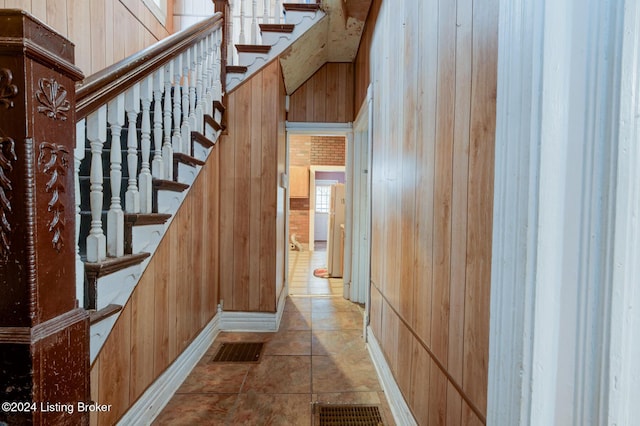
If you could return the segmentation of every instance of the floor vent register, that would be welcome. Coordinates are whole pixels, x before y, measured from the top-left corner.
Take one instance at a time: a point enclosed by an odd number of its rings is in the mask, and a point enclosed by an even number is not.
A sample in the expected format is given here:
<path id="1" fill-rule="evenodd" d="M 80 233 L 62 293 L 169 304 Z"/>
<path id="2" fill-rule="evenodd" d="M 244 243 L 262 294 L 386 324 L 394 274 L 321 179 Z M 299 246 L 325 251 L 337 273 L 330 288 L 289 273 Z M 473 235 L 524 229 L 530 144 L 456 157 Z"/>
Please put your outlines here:
<path id="1" fill-rule="evenodd" d="M 222 363 L 226 363 L 230 362 L 237 363 L 259 363 L 264 344 L 263 342 L 239 342 L 235 343 L 223 343 L 211 362 Z"/>
<path id="2" fill-rule="evenodd" d="M 370 405 L 326 404 L 314 404 L 314 426 L 375 426 L 384 425 L 378 406 Z"/>

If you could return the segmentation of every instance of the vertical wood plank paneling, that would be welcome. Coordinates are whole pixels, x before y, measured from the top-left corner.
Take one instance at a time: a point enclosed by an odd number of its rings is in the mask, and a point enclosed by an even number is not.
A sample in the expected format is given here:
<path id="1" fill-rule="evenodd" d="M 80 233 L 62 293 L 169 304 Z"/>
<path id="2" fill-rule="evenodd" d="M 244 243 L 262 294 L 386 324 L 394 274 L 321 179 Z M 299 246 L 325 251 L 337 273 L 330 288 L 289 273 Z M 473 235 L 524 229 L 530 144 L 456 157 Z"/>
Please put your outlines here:
<path id="1" fill-rule="evenodd" d="M 326 91 L 325 114 L 325 120 L 328 122 L 338 122 L 339 117 L 340 93 L 338 86 L 339 86 L 339 80 L 341 76 L 341 68 L 339 63 L 328 63 L 326 67 Z"/>
<path id="2" fill-rule="evenodd" d="M 72 40 L 80 40 L 83 38 L 91 38 L 91 29 L 92 23 L 90 9 L 90 3 L 82 0 L 67 0 L 67 9 L 66 14 L 68 17 L 67 21 L 68 31 L 68 37 Z M 92 64 L 92 51 L 90 43 L 79 43 L 75 48 L 75 61 L 77 66 L 86 71 L 91 70 Z M 101 18 L 96 24 L 102 22 Z"/>
<path id="3" fill-rule="evenodd" d="M 47 0 L 46 8 L 47 12 L 47 18 L 46 23 L 57 31 L 64 36 L 68 38 L 67 13 L 67 0 Z"/>
<path id="4" fill-rule="evenodd" d="M 318 70 L 313 77 L 314 79 L 314 87 L 313 100 L 314 104 L 313 108 L 314 112 L 313 121 L 324 122 L 326 121 L 327 86 L 327 72 L 328 64 Z"/>
<path id="5" fill-rule="evenodd" d="M 400 264 L 401 282 L 406 284 L 400 288 L 399 311 L 408 323 L 414 323 L 414 295 L 416 272 L 414 267 L 415 259 L 415 210 L 416 188 L 415 184 L 416 174 L 416 117 L 414 113 L 418 102 L 416 90 L 418 79 L 417 67 L 413 66 L 417 58 L 418 41 L 415 35 L 419 29 L 415 12 L 409 3 L 405 3 L 404 12 L 405 29 L 403 38 L 404 50 L 404 56 L 402 66 L 406 71 L 403 75 L 403 82 L 402 95 L 407 113 L 403 115 L 402 127 L 403 131 L 402 146 L 402 166 L 400 179 L 401 201 L 401 223 Z"/>
<path id="6" fill-rule="evenodd" d="M 434 232 L 434 259 L 431 337 L 431 346 L 434 354 L 445 366 L 447 361 L 449 306 L 451 229 L 451 197 L 453 173 L 452 167 L 455 94 L 455 48 L 456 14 L 455 3 L 444 0 L 439 0 L 438 5 L 438 47 L 436 144 L 435 155 Z M 440 394 L 446 396 L 446 390 Z"/>
<path id="7" fill-rule="evenodd" d="M 220 164 L 220 197 L 221 201 L 220 208 L 220 284 L 221 300 L 223 304 L 223 310 L 233 307 L 233 295 L 234 285 L 233 266 L 234 224 L 234 206 L 233 199 L 235 191 L 234 167 L 235 163 L 235 152 L 234 148 L 235 124 L 238 117 L 234 114 L 229 114 L 228 121 L 229 134 L 222 136 L 221 142 L 219 142 L 221 159 Z M 227 110 L 231 112 L 235 111 L 235 93 L 227 96 Z"/>
<path id="8" fill-rule="evenodd" d="M 349 122 L 353 120 L 354 66 L 350 63 L 326 63 L 290 96 L 290 106 L 287 120 L 295 122 Z"/>
<path id="9" fill-rule="evenodd" d="M 21 0 L 5 0 L 5 2 L 4 7 L 12 9 L 21 9 L 29 12 L 32 10 L 30 10 L 32 5 L 29 1 Z"/>
<path id="10" fill-rule="evenodd" d="M 46 0 L 31 0 L 31 12 L 35 17 L 44 22 L 46 22 Z M 0 4 L 2 3 L 1 1 Z"/>
<path id="11" fill-rule="evenodd" d="M 152 280 L 155 288 L 154 297 L 154 306 L 155 308 L 153 321 L 154 325 L 154 338 L 153 342 L 154 352 L 153 361 L 155 377 L 159 376 L 166 368 L 169 364 L 171 360 L 169 350 L 169 327 L 170 319 L 169 314 L 170 308 L 169 287 L 170 275 L 167 267 L 162 268 L 157 265 L 170 265 L 169 244 L 161 244 L 154 256 L 154 263 L 157 263 Z"/>
<path id="12" fill-rule="evenodd" d="M 115 25 L 114 2 L 106 1 L 104 4 L 104 14 L 105 18 L 104 23 L 104 40 L 99 40 L 100 31 L 96 32 L 97 40 L 94 40 L 93 29 L 92 32 L 92 46 L 96 45 L 100 45 L 104 46 L 104 57 L 105 65 L 115 63 L 114 54 L 114 27 Z M 96 72 L 99 68 L 99 61 L 96 61 L 95 67 L 92 71 Z M 100 56 L 99 52 L 95 53 Z M 94 7 L 92 4 L 92 12 Z"/>
<path id="13" fill-rule="evenodd" d="M 175 359 L 213 317 L 218 296 L 217 259 L 217 210 L 210 214 L 204 210 L 203 205 L 215 210 L 219 205 L 218 197 L 219 152 L 216 146 L 196 180 L 140 280 L 92 368 L 91 376 L 97 378 L 93 385 L 94 399 L 103 403 L 113 404 L 112 411 L 99 416 L 98 424 L 113 425 L 140 396 L 144 391 Z M 195 265 L 211 264 L 209 280 L 204 280 L 203 270 Z M 198 310 L 205 310 L 209 313 L 205 316 Z M 208 301 L 204 303 L 200 300 L 206 297 Z M 184 268 L 175 266 L 184 263 Z"/>
<path id="14" fill-rule="evenodd" d="M 468 202 L 468 232 L 465 310 L 464 353 L 464 370 L 463 377 L 464 389 L 469 395 L 471 400 L 482 413 L 486 412 L 486 398 L 489 326 L 490 270 L 491 239 L 487 237 L 487 230 L 492 228 L 493 161 L 494 155 L 497 46 L 497 0 L 475 0 L 473 11 L 473 77 L 471 97 Z"/>
<path id="15" fill-rule="evenodd" d="M 213 238 L 210 241 L 211 258 L 203 260 L 210 267 L 208 286 L 209 290 L 208 307 L 208 314 L 206 318 L 212 318 L 216 312 L 219 299 L 220 285 L 219 277 L 220 265 L 220 235 L 218 226 L 214 226 L 220 223 L 220 169 L 221 165 L 220 156 L 220 146 L 216 145 L 211 155 L 213 156 L 211 169 L 208 180 L 211 183 L 207 198 L 209 199 L 211 204 L 208 213 L 208 226 L 212 231 Z"/>
<path id="16" fill-rule="evenodd" d="M 113 45 L 112 41 L 113 33 L 107 34 L 106 27 L 110 23 L 103 17 L 110 16 L 113 18 L 112 9 L 113 11 L 113 3 L 108 1 L 106 2 L 88 2 L 90 11 L 89 23 L 91 22 L 89 37 L 90 41 L 89 47 L 91 52 L 90 59 L 90 64 L 88 68 L 84 69 L 86 73 L 90 70 L 98 70 L 106 67 L 107 61 L 107 52 L 111 49 Z M 109 8 L 112 14 L 106 13 Z"/>
<path id="17" fill-rule="evenodd" d="M 99 368 L 99 379 L 100 384 L 98 398 L 105 404 L 112 404 L 112 410 L 99 415 L 98 425 L 113 425 L 126 411 L 130 403 L 129 393 L 130 379 L 130 361 L 131 339 L 130 331 L 131 321 L 131 308 L 128 304 L 122 311 L 116 323 L 103 347 L 99 356 L 100 362 L 96 364 Z"/>
<path id="18" fill-rule="evenodd" d="M 261 228 L 260 260 L 261 291 L 260 308 L 265 311 L 275 311 L 276 249 L 277 182 L 277 150 L 279 121 L 285 118 L 279 116 L 279 96 L 284 96 L 278 92 L 281 78 L 279 63 L 276 60 L 263 69 L 262 130 L 263 134 L 261 196 L 262 215 L 261 222 L 266 225 Z"/>
<path id="19" fill-rule="evenodd" d="M 284 275 L 282 262 L 284 251 L 284 216 L 278 217 L 278 169 L 284 170 L 284 92 L 280 83 L 282 79 L 278 62 L 274 60 L 227 97 L 229 115 L 228 130 L 220 145 L 221 164 L 220 215 L 220 273 L 221 293 L 225 310 L 251 310 L 265 312 L 275 312 L 276 291 L 282 283 Z M 276 252 L 278 243 L 281 247 L 280 253 Z"/>
<path id="20" fill-rule="evenodd" d="M 421 143 L 417 143 L 416 190 L 416 268 L 415 275 L 418 277 L 415 290 L 414 307 L 415 312 L 419 312 L 414 321 L 415 331 L 427 344 L 431 343 L 432 295 L 433 281 L 433 217 L 434 209 L 433 202 L 434 186 L 435 128 L 437 89 L 437 56 L 433 55 L 423 54 L 419 56 L 418 92 L 423 94 L 418 100 L 417 139 Z M 422 23 L 419 33 L 420 47 L 419 51 L 424 52 L 437 51 L 437 0 L 427 0 L 419 6 L 418 12 Z"/>
<path id="21" fill-rule="evenodd" d="M 296 90 L 290 97 L 290 101 L 288 117 L 287 116 L 288 121 L 306 121 L 307 113 L 307 91 L 308 85 L 305 83 Z"/>
<path id="22" fill-rule="evenodd" d="M 392 3 L 374 1 L 356 60 L 354 96 L 356 110 L 364 99 L 367 81 L 375 81 L 374 92 L 372 189 L 372 281 L 380 292 L 372 291 L 371 324 L 405 397 L 407 376 L 417 377 L 410 384 L 408 401 L 419 423 L 457 425 L 484 421 L 486 406 L 489 283 L 490 279 L 493 143 L 497 42 L 496 4 L 490 0 L 427 0 L 419 3 L 406 0 Z M 405 343 L 407 331 L 413 338 L 411 350 Z"/>
<path id="23" fill-rule="evenodd" d="M 249 274 L 250 266 L 249 249 L 251 234 L 250 224 L 251 190 L 250 185 L 251 165 L 251 120 L 254 119 L 251 115 L 252 91 L 251 84 L 244 84 L 234 94 L 236 98 L 236 104 L 234 112 L 236 119 L 234 128 L 235 134 L 235 185 L 234 200 L 235 224 L 233 261 L 234 265 L 234 281 L 235 285 L 233 306 L 235 310 L 249 310 L 250 288 Z"/>
<path id="24" fill-rule="evenodd" d="M 452 230 L 467 230 L 467 203 L 469 135 L 469 124 L 471 89 L 471 61 L 464 60 L 472 55 L 472 12 L 473 0 L 458 0 L 457 20 L 458 28 L 456 40 L 456 58 L 460 58 L 456 63 L 456 85 L 454 144 L 452 208 Z M 450 313 L 449 329 L 448 371 L 458 383 L 462 383 L 464 344 L 464 308 L 466 277 L 466 253 L 467 237 L 466 232 L 452 232 L 451 255 Z M 456 409 L 459 417 L 460 409 Z"/>
<path id="25" fill-rule="evenodd" d="M 173 360 L 179 354 L 178 341 L 177 319 L 178 315 L 178 302 L 177 297 L 179 282 L 184 279 L 180 274 L 178 268 L 178 261 L 174 260 L 169 262 L 168 273 L 170 277 L 167 290 L 167 296 L 169 300 L 167 313 L 168 319 L 168 327 L 167 331 L 168 339 L 168 344 L 167 351 L 169 360 Z M 167 243 L 168 249 L 172 253 L 181 253 L 178 251 L 178 236 L 175 230 L 180 226 L 176 223 L 164 237 Z"/>
<path id="26" fill-rule="evenodd" d="M 102 404 L 99 398 L 99 388 L 100 380 L 99 382 L 100 374 L 100 361 L 101 360 L 97 359 L 91 369 L 90 374 L 91 398 L 94 401 L 100 404 Z M 90 414 L 90 426 L 98 426 L 98 414 L 94 412 Z"/>
<path id="27" fill-rule="evenodd" d="M 410 364 L 409 364 L 412 376 L 409 398 L 406 398 L 412 409 L 413 414 L 416 420 L 419 425 L 429 425 L 429 399 L 431 386 L 430 382 L 431 366 L 432 362 L 428 353 L 414 338 L 409 349 L 412 355 Z"/>
<path id="28" fill-rule="evenodd" d="M 154 316 L 154 284 L 146 281 L 155 279 L 155 262 L 149 265 L 143 279 L 139 283 L 139 290 L 132 295 L 131 302 L 131 360 L 129 397 L 130 401 L 135 401 L 137 398 L 152 381 L 154 377 L 154 348 L 153 344 L 154 336 L 154 326 L 153 322 Z"/>
<path id="29" fill-rule="evenodd" d="M 263 83 L 262 72 L 254 77 L 250 83 L 253 101 L 250 106 L 251 111 L 250 162 L 249 172 L 250 176 L 249 204 L 249 232 L 252 240 L 249 246 L 249 259 L 259 259 L 263 235 L 262 236 L 261 213 L 262 209 L 261 202 L 262 156 L 263 143 L 262 122 L 262 104 Z M 249 283 L 262 283 L 259 262 L 251 261 L 249 265 Z M 249 310 L 256 311 L 260 309 L 260 288 L 252 286 L 250 291 Z M 265 144 L 270 143 L 266 139 Z M 265 227 L 270 225 L 264 223 Z"/>

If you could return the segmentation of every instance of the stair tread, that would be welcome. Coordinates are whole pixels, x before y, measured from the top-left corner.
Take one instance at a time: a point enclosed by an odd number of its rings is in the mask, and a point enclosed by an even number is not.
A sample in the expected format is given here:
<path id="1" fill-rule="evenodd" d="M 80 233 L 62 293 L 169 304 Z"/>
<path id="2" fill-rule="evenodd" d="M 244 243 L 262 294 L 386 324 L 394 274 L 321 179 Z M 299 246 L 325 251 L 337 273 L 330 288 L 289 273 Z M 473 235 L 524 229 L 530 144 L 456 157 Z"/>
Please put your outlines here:
<path id="1" fill-rule="evenodd" d="M 205 148 L 210 148 L 214 146 L 215 142 L 211 140 L 199 132 L 193 131 L 191 133 L 192 140 L 203 146 Z M 215 131 L 220 130 L 219 125 L 216 129 L 217 122 L 210 117 L 205 115 L 205 121 L 209 123 L 209 121 L 207 121 L 207 117 L 211 118 L 215 124 L 211 124 Z"/>
<path id="2" fill-rule="evenodd" d="M 131 213 L 129 214 L 125 214 L 125 222 L 129 223 L 133 226 L 140 226 L 158 224 L 163 224 L 171 218 L 171 214 L 165 213 Z"/>
<path id="3" fill-rule="evenodd" d="M 120 257 L 111 258 L 109 257 L 99 262 L 84 262 L 86 275 L 98 278 L 118 271 L 134 265 L 142 263 L 146 258 L 150 256 L 150 253 L 144 252 L 135 254 L 127 255 Z"/>
<path id="4" fill-rule="evenodd" d="M 153 179 L 153 187 L 159 190 L 165 190 L 178 192 L 182 192 L 189 188 L 189 185 L 184 183 L 168 180 L 162 179 Z"/>
<path id="5" fill-rule="evenodd" d="M 90 311 L 89 316 L 89 320 L 90 326 L 105 319 L 119 312 L 123 309 L 122 305 L 110 304 L 105 307 L 99 310 L 94 310 Z"/>
<path id="6" fill-rule="evenodd" d="M 282 5 L 285 11 L 315 11 L 320 9 L 320 5 L 316 3 L 317 4 L 297 3 L 285 3 Z"/>
<path id="7" fill-rule="evenodd" d="M 224 129 L 223 128 L 214 118 L 207 114 L 204 115 L 204 120 L 206 124 L 210 125 L 215 131 L 219 131 Z"/>
<path id="8" fill-rule="evenodd" d="M 227 110 L 226 109 L 225 105 L 221 102 L 217 100 L 216 99 L 213 103 L 214 108 L 218 110 L 222 113 L 223 113 Z"/>
<path id="9" fill-rule="evenodd" d="M 271 50 L 272 46 L 268 45 L 260 45 L 240 44 L 235 45 L 237 51 L 241 53 L 257 53 L 266 54 Z"/>
<path id="10" fill-rule="evenodd" d="M 292 33 L 295 27 L 295 25 L 291 24 L 260 24 L 260 30 L 263 32 L 273 32 Z"/>
<path id="11" fill-rule="evenodd" d="M 246 73 L 248 67 L 244 66 L 232 65 L 233 66 L 227 65 L 226 68 L 227 73 Z"/>
<path id="12" fill-rule="evenodd" d="M 173 159 L 175 163 L 176 162 L 182 163 L 187 165 L 196 166 L 198 165 L 201 166 L 205 165 L 205 162 L 197 158 L 187 154 L 183 153 L 175 153 L 174 151 L 173 155 Z"/>

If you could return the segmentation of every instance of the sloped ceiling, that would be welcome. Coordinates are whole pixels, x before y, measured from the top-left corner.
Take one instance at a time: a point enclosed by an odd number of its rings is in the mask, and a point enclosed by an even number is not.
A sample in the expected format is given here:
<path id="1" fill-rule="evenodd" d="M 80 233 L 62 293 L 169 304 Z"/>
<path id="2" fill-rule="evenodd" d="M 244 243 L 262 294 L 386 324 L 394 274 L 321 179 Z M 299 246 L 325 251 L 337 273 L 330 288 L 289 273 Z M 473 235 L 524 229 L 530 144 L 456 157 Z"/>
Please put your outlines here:
<path id="1" fill-rule="evenodd" d="M 327 62 L 352 62 L 355 58 L 366 19 L 372 0 L 323 0 L 321 7 L 327 15 L 281 54 L 280 59 L 287 93 L 291 94 L 319 69 L 323 65 Z"/>

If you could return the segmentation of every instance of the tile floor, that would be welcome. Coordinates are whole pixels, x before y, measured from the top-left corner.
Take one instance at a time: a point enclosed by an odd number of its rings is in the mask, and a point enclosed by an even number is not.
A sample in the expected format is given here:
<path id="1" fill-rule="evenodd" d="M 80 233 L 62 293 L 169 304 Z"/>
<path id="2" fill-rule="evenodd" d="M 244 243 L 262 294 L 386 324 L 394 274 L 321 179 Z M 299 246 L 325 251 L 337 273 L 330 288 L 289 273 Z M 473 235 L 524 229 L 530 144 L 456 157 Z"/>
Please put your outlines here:
<path id="1" fill-rule="evenodd" d="M 287 299 L 279 331 L 275 333 L 221 333 L 155 421 L 154 425 L 312 425 L 312 402 L 371 404 L 378 404 L 386 425 L 394 425 L 391 413 L 362 338 L 362 308 L 342 298 L 342 279 L 321 279 L 313 276 L 313 269 L 325 266 L 326 252 L 303 252 L 291 251 L 290 256 L 290 295 Z M 212 359 L 221 344 L 230 341 L 266 341 L 260 363 L 255 364 L 212 363 Z"/>

